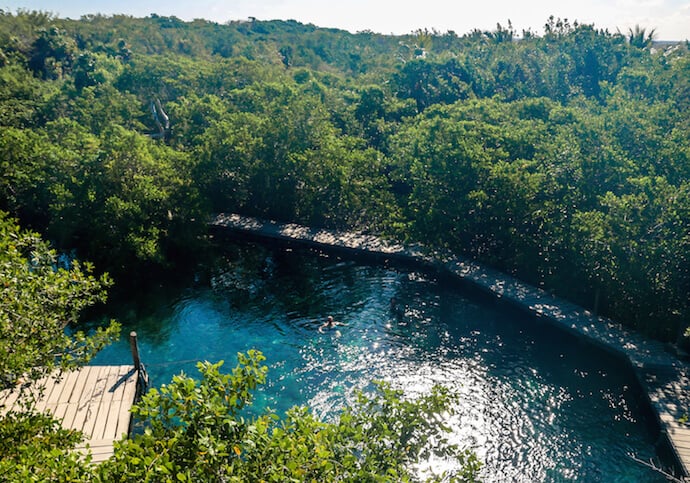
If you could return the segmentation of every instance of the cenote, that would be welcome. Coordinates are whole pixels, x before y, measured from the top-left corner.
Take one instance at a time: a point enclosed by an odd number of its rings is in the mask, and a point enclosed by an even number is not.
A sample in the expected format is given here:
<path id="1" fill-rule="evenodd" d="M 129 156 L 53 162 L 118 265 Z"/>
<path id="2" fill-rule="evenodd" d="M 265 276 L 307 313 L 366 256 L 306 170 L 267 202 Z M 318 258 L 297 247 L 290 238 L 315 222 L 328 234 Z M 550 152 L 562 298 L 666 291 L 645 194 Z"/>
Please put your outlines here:
<path id="1" fill-rule="evenodd" d="M 354 388 L 367 388 L 372 380 L 385 380 L 415 396 L 438 382 L 460 393 L 458 412 L 450 421 L 454 442 L 474 449 L 483 463 L 483 481 L 604 481 L 611 482 L 666 481 L 662 477 L 629 458 L 631 453 L 644 460 L 656 457 L 655 444 L 658 434 L 630 370 L 615 357 L 522 312 L 479 295 L 457 283 L 412 269 L 374 264 L 314 252 L 245 244 L 225 246 L 210 268 L 200 268 L 192 278 L 169 281 L 107 314 L 123 323 L 123 340 L 105 349 L 93 363 L 122 364 L 131 361 L 126 335 L 132 330 L 138 331 L 141 354 L 154 386 L 164 384 L 181 371 L 196 375 L 195 362 L 224 360 L 228 371 L 236 364 L 236 353 L 254 348 L 264 351 L 269 369 L 268 381 L 254 404 L 281 412 L 292 406 L 308 404 L 321 417 L 328 418 L 352 396 Z M 340 328 L 341 337 L 316 330 L 328 314 L 348 325 Z M 389 306 L 392 296 L 406 309 L 400 319 L 391 313 Z"/>

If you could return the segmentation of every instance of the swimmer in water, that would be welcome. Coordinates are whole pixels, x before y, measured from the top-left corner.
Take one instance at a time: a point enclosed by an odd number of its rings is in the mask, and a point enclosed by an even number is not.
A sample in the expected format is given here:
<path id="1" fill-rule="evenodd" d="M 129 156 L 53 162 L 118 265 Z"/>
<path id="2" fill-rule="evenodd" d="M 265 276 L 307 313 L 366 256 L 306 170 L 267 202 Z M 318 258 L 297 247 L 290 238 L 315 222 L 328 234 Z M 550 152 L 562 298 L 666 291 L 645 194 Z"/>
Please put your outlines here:
<path id="1" fill-rule="evenodd" d="M 395 297 L 392 297 L 390 301 L 390 311 L 391 313 L 396 319 L 399 323 L 401 321 L 403 317 L 405 312 L 403 308 L 399 305 Z"/>
<path id="2" fill-rule="evenodd" d="M 334 328 L 339 325 L 344 326 L 348 325 L 334 320 L 332 316 L 328 316 L 326 322 L 318 328 L 319 333 L 323 333 L 327 330 L 333 329 Z M 337 334 L 340 331 L 336 331 Z"/>

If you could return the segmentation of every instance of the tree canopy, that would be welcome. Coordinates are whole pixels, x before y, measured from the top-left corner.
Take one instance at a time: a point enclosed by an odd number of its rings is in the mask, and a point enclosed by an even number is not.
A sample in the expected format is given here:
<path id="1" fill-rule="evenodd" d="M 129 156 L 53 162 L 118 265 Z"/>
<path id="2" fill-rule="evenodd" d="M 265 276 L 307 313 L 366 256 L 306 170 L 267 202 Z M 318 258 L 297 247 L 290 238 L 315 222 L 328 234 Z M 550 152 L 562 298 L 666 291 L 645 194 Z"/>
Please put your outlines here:
<path id="1" fill-rule="evenodd" d="M 398 37 L 362 32 L 356 34 L 288 21 L 184 22 L 174 17 L 87 16 L 73 21 L 39 12 L 3 12 L 0 16 L 0 171 L 0 207 L 53 241 L 59 249 L 75 250 L 118 278 L 132 266 L 173 267 L 181 253 L 194 253 L 210 213 L 226 211 L 342 229 L 364 230 L 452 249 L 509 272 L 662 339 L 674 340 L 688 322 L 688 181 L 690 174 L 687 107 L 690 59 L 686 43 L 656 44 L 653 31 L 641 26 L 625 34 L 549 17 L 542 37 L 498 24 L 495 31 L 473 31 L 464 35 L 422 30 Z M 165 113 L 171 128 L 161 132 L 158 111 Z"/>
<path id="2" fill-rule="evenodd" d="M 76 321 L 79 310 L 101 299 L 110 281 L 79 260 L 91 260 L 120 286 L 128 273 L 153 274 L 196 256 L 206 240 L 206 221 L 213 212 L 225 211 L 333 228 L 372 232 L 470 256 L 663 340 L 676 341 L 688 325 L 690 282 L 690 61 L 687 43 L 656 43 L 653 29 L 638 27 L 624 35 L 550 16 L 542 36 L 498 24 L 495 30 L 464 33 L 419 30 L 403 37 L 325 29 L 292 21 L 185 22 L 173 17 L 86 16 L 78 20 L 61 19 L 45 12 L 0 10 L 0 261 L 0 331 L 2 385 L 10 385 L 34 370 L 83 361 L 116 329 L 105 329 L 89 337 L 63 329 Z M 328 426 L 298 408 L 277 423 L 267 414 L 250 420 L 238 415 L 263 377 L 258 354 L 248 355 L 232 375 L 222 375 L 217 365 L 202 365 L 200 382 L 182 375 L 141 402 L 136 411 L 152 425 L 144 435 L 122 444 L 113 463 L 93 473 L 62 452 L 62 463 L 50 463 L 55 440 L 72 444 L 79 437 L 61 433 L 50 419 L 5 419 L 1 468 L 27 476 L 36 461 L 22 442 L 42 434 L 45 475 L 59 466 L 75 478 L 138 479 L 155 457 L 162 477 L 180 480 L 267 471 L 266 477 L 381 480 L 412 478 L 403 465 L 422 454 L 418 443 L 438 429 L 425 427 L 409 447 L 395 443 L 405 427 L 388 418 L 396 414 L 404 424 L 417 424 L 413 411 L 437 411 L 449 398 L 441 390 L 411 406 L 388 386 L 342 413 L 338 422 Z M 476 473 L 472 458 L 463 455 L 468 480 Z M 366 440 L 372 453 L 359 451 Z"/>
<path id="3" fill-rule="evenodd" d="M 194 251 L 209 214 L 220 210 L 343 229 L 359 229 L 450 248 L 490 264 L 663 339 L 674 339 L 687 322 L 688 264 L 688 86 L 690 58 L 686 44 L 658 44 L 653 31 L 640 26 L 624 35 L 550 16 L 542 37 L 498 24 L 495 31 L 474 31 L 464 35 L 422 30 L 398 37 L 362 32 L 356 34 L 288 21 L 184 22 L 174 17 L 86 16 L 79 20 L 59 19 L 43 12 L 3 12 L 0 16 L 0 94 L 1 208 L 54 241 L 59 249 L 75 249 L 117 278 L 132 265 L 173 266 L 180 253 Z M 164 133 L 154 115 L 160 110 L 171 123 Z"/>

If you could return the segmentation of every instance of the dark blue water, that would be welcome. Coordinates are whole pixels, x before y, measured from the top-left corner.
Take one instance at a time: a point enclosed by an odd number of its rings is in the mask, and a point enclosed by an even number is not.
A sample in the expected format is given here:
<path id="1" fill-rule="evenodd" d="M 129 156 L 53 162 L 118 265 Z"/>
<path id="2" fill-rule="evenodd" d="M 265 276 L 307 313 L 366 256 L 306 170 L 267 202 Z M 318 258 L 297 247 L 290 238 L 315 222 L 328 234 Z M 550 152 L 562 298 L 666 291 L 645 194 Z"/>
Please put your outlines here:
<path id="1" fill-rule="evenodd" d="M 449 386 L 461 395 L 457 414 L 450 419 L 454 441 L 474 449 L 484 464 L 484 481 L 528 482 L 541 481 L 629 482 L 666 481 L 628 457 L 631 452 L 645 461 L 655 457 L 655 434 L 630 371 L 616 359 L 518 311 L 472 295 L 457 284 L 421 273 L 379 266 L 368 266 L 320 254 L 240 246 L 225 251 L 210 270 L 200 269 L 194 278 L 180 283 L 172 280 L 111 314 L 124 324 L 123 336 L 135 329 L 139 334 L 141 355 L 155 386 L 165 383 L 180 370 L 194 375 L 196 360 L 225 360 L 227 371 L 236 365 L 236 352 L 255 348 L 264 352 L 270 369 L 268 382 L 256 403 L 282 412 L 294 405 L 309 404 L 317 414 L 327 419 L 352 396 L 353 389 L 367 387 L 372 379 L 386 379 L 412 396 L 428 390 L 434 383 Z M 128 340 L 124 339 L 103 351 L 94 363 L 130 363 Z M 348 325 L 322 335 L 317 329 L 328 314 Z M 405 310 L 401 318 L 391 313 L 388 302 L 394 296 Z"/>

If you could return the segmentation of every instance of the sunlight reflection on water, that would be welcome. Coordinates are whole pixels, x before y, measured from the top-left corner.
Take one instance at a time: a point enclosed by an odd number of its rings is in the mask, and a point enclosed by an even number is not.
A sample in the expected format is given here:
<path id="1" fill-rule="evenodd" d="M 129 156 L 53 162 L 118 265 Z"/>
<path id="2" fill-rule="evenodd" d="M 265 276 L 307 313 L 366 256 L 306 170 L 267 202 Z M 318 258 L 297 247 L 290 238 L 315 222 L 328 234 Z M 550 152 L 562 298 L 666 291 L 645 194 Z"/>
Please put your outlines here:
<path id="1" fill-rule="evenodd" d="M 613 359 L 544 324 L 492 303 L 471 298 L 456 286 L 438 282 L 424 274 L 358 265 L 350 261 L 256 250 L 241 257 L 224 259 L 215 267 L 207 283 L 192 284 L 126 319 L 123 334 L 134 328 L 140 333 L 141 355 L 155 384 L 165 383 L 180 370 L 194 374 L 194 360 L 226 360 L 226 371 L 236 365 L 235 353 L 257 347 L 265 353 L 270 370 L 266 390 L 258 396 L 256 404 L 282 412 L 296 404 L 309 404 L 320 417 L 331 418 L 344 403 L 352 400 L 355 388 L 368 388 L 372 379 L 387 380 L 411 396 L 427 391 L 435 384 L 445 385 L 460 395 L 455 414 L 446 418 L 452 430 L 452 442 L 474 449 L 484 464 L 484 481 L 663 481 L 626 457 L 631 450 L 644 460 L 654 456 L 654 436 L 644 416 L 630 371 Z M 99 354 L 96 363 L 120 363 L 129 357 L 126 339 Z M 316 331 L 328 313 L 347 325 L 339 328 L 341 336 Z M 404 315 L 396 318 L 388 311 L 391 296 L 405 305 Z M 436 470 L 448 462 L 433 461 Z"/>

